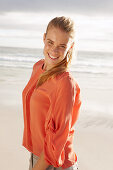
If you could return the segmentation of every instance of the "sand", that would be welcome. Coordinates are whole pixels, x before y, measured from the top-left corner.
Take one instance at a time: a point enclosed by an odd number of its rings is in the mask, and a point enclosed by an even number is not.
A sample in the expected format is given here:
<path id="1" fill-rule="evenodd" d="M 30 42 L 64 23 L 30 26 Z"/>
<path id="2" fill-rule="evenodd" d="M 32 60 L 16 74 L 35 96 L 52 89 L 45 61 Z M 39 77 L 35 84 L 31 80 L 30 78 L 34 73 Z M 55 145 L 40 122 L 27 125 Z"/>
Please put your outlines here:
<path id="1" fill-rule="evenodd" d="M 113 91 L 108 88 L 98 90 L 92 80 L 92 84 L 94 85 L 93 91 L 88 85 L 91 83 L 91 79 L 87 77 L 83 79 L 84 76 L 78 75 L 78 81 L 81 88 L 82 98 L 83 104 L 81 108 L 79 118 L 75 126 L 74 148 L 76 153 L 78 157 L 79 170 L 113 170 L 113 116 L 111 113 L 111 109 L 109 109 L 110 105 L 112 108 L 112 97 Z M 31 71 L 30 69 L 26 69 L 8 68 L 1 67 L 0 70 L 0 138 L 0 161 L 1 169 L 6 170 L 28 170 L 30 153 L 22 146 L 23 128 L 24 126 L 23 121 L 22 98 L 22 91 L 30 77 Z M 89 103 L 93 104 L 94 102 L 97 108 L 88 107 Z M 99 109 L 98 110 L 99 106 L 103 106 L 103 111 Z M 106 80 L 101 78 L 101 82 Z M 107 95 L 108 100 L 105 99 Z M 101 100 L 100 105 L 98 104 Z M 98 77 L 97 80 L 98 83 Z"/>

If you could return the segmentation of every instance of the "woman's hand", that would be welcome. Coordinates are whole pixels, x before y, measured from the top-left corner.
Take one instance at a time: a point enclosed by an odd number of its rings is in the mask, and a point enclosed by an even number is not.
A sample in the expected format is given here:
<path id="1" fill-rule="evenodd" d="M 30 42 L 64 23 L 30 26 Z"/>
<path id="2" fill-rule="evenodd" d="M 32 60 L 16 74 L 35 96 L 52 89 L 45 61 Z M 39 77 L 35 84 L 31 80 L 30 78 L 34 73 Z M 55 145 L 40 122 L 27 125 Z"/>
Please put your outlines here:
<path id="1" fill-rule="evenodd" d="M 33 170 L 46 170 L 46 168 L 50 165 L 45 161 L 44 157 L 44 153 L 42 152 L 36 164 L 35 165 L 32 169 Z"/>

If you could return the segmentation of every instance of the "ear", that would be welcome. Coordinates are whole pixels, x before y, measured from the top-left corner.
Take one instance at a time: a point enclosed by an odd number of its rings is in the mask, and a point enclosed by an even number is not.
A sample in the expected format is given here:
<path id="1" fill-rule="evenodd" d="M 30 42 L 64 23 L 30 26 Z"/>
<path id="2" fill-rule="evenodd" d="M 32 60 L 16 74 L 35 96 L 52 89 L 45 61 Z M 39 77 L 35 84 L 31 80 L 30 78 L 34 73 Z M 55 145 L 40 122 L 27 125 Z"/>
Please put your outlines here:
<path id="1" fill-rule="evenodd" d="M 43 37 L 43 41 L 45 44 L 46 34 L 47 33 L 44 33 Z"/>
<path id="2" fill-rule="evenodd" d="M 74 42 L 72 42 L 71 46 L 68 51 L 69 52 L 70 52 L 74 45 Z"/>
<path id="3" fill-rule="evenodd" d="M 74 41 L 71 45 L 70 49 L 72 49 L 74 45 Z"/>

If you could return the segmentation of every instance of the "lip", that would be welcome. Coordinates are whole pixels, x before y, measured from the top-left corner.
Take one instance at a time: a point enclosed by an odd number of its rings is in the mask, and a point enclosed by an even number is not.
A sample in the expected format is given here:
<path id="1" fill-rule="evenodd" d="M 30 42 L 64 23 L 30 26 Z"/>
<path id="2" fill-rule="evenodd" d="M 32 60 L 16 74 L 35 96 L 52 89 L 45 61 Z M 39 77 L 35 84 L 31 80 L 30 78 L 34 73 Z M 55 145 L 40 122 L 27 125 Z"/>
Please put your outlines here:
<path id="1" fill-rule="evenodd" d="M 49 52 L 48 54 L 49 58 L 53 60 L 55 60 L 59 58 L 60 57 L 54 58 L 54 59 L 50 57 Z"/>

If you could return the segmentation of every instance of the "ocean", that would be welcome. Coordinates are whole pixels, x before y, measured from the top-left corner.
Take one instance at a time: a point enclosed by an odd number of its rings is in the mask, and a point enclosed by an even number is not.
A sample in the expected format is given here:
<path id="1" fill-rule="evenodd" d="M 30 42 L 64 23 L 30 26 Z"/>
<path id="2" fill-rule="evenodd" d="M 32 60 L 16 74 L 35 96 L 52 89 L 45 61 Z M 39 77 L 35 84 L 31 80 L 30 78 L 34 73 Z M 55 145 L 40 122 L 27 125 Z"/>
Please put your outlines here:
<path id="1" fill-rule="evenodd" d="M 113 52 L 107 52 L 89 51 L 78 51 L 77 57 L 73 58 L 70 69 L 72 72 L 76 72 L 85 74 L 86 73 L 92 75 L 92 76 L 97 75 L 102 75 L 113 76 Z M 44 58 L 43 53 L 43 49 L 34 48 L 36 49 L 13 47 L 0 47 L 0 66 L 3 67 L 7 67 L 26 68 L 32 68 L 33 64 L 37 61 L 43 58 Z"/>

